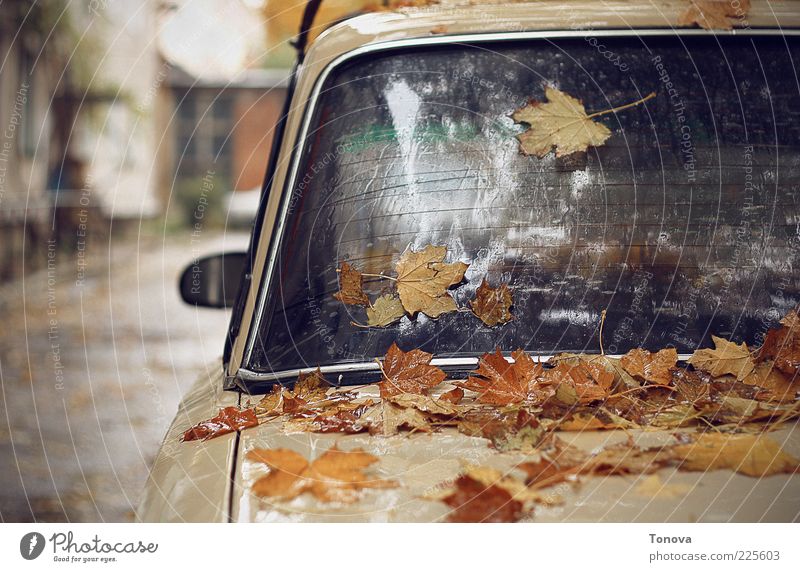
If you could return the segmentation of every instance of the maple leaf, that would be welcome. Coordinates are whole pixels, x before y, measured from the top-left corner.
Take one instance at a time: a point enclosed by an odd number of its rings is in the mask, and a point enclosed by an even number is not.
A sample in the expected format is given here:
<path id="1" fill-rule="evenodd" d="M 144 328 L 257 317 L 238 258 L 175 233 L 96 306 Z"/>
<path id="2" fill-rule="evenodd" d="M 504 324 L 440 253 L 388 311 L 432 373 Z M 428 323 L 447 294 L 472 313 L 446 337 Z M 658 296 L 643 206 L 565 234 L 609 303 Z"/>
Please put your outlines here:
<path id="1" fill-rule="evenodd" d="M 406 312 L 412 316 L 418 312 L 422 312 L 432 318 L 457 310 L 456 302 L 447 292 L 448 288 L 462 281 L 468 265 L 462 262 L 448 263 L 443 262 L 446 255 L 446 247 L 429 245 L 417 253 L 410 249 L 405 251 L 396 264 L 396 285 L 401 302 Z"/>
<path id="2" fill-rule="evenodd" d="M 560 157 L 587 150 L 589 146 L 602 146 L 612 133 L 605 125 L 591 120 L 601 115 L 618 111 L 642 103 L 655 96 L 655 92 L 636 102 L 609 110 L 588 115 L 581 101 L 551 86 L 546 86 L 545 91 L 547 102 L 532 101 L 513 113 L 512 117 L 516 123 L 527 123 L 531 128 L 517 136 L 520 142 L 520 150 L 527 155 L 535 155 L 541 158 L 548 154 L 554 146 L 556 150 L 556 156 Z"/>
<path id="3" fill-rule="evenodd" d="M 309 373 L 300 373 L 296 382 L 292 390 L 285 390 L 283 396 L 283 413 L 297 413 L 309 409 L 322 407 L 330 402 L 327 395 L 328 383 L 318 367 L 316 370 Z"/>
<path id="4" fill-rule="evenodd" d="M 610 394 L 610 390 L 615 378 L 615 373 L 600 363 L 593 361 L 593 356 L 583 356 L 579 359 L 570 359 L 558 361 L 555 367 L 545 371 L 545 376 L 556 388 L 556 398 L 569 405 L 574 404 L 573 395 L 581 403 L 588 403 L 592 401 L 606 399 Z"/>
<path id="5" fill-rule="evenodd" d="M 672 379 L 671 371 L 676 365 L 678 358 L 677 350 L 670 348 L 653 353 L 643 349 L 638 348 L 631 350 L 620 358 L 620 365 L 631 375 L 652 383 L 663 385 L 669 385 Z"/>
<path id="6" fill-rule="evenodd" d="M 783 451 L 776 441 L 764 436 L 754 435 L 739 435 L 716 433 L 707 433 L 699 436 L 691 443 L 672 446 L 666 452 L 673 458 L 679 461 L 681 470 L 690 471 L 704 471 L 723 469 L 729 469 L 753 477 L 762 477 L 780 473 L 791 473 L 797 471 L 800 464 L 797 459 Z"/>
<path id="7" fill-rule="evenodd" d="M 439 400 L 446 401 L 451 403 L 456 404 L 460 403 L 464 396 L 464 390 L 456 386 L 455 388 L 440 395 Z"/>
<path id="8" fill-rule="evenodd" d="M 791 310 L 781 321 L 782 327 L 768 331 L 756 360 L 760 362 L 770 359 L 774 360 L 775 367 L 784 373 L 794 376 L 800 369 L 800 319 L 796 310 Z"/>
<path id="9" fill-rule="evenodd" d="M 363 289 L 363 274 L 346 262 L 343 262 L 339 270 L 339 274 L 340 290 L 334 294 L 334 298 L 346 304 L 368 306 L 369 300 Z"/>
<path id="10" fill-rule="evenodd" d="M 476 292 L 476 299 L 470 302 L 470 308 L 475 315 L 488 326 L 491 327 L 508 322 L 513 318 L 509 310 L 512 304 L 512 298 L 511 293 L 507 285 L 503 284 L 497 288 L 491 288 L 485 279 L 484 279 Z"/>
<path id="11" fill-rule="evenodd" d="M 295 498 L 305 492 L 309 492 L 319 500 L 325 502 L 337 501 L 342 502 L 353 502 L 358 491 L 369 488 L 389 488 L 397 486 L 395 482 L 370 477 L 363 471 L 379 459 L 361 449 L 342 451 L 334 446 L 310 463 L 296 452 L 286 449 L 253 449 L 246 454 L 247 460 L 266 464 L 270 469 L 270 473 L 253 483 L 252 492 L 259 496 L 288 499 Z"/>
<path id="12" fill-rule="evenodd" d="M 462 433 L 473 436 L 480 436 L 490 440 L 493 447 L 501 451 L 515 451 L 532 452 L 540 443 L 545 433 L 544 429 L 536 418 L 524 409 L 504 411 L 482 409 L 474 411 L 467 412 L 458 425 L 458 430 Z"/>
<path id="13" fill-rule="evenodd" d="M 467 522 L 471 523 L 486 522 L 517 522 L 523 515 L 523 506 L 521 502 L 515 500 L 509 492 L 496 485 L 486 485 L 474 478 L 467 475 L 462 475 L 454 483 L 454 490 L 441 500 L 454 509 L 448 516 L 449 522 Z"/>
<path id="14" fill-rule="evenodd" d="M 207 420 L 202 421 L 189 429 L 182 435 L 182 441 L 203 440 L 208 440 L 229 433 L 258 425 L 258 420 L 253 409 L 249 409 L 239 410 L 237 407 L 229 406 L 220 409 L 219 413 L 215 416 Z"/>
<path id="15" fill-rule="evenodd" d="M 753 370 L 755 366 L 749 351 L 745 343 L 737 344 L 712 335 L 712 339 L 715 345 L 715 349 L 700 349 L 695 351 L 688 361 L 691 365 L 716 377 L 728 374 L 733 375 L 740 381 L 746 378 Z"/>
<path id="16" fill-rule="evenodd" d="M 464 382 L 460 386 L 478 393 L 477 401 L 494 405 L 507 405 L 521 402 L 527 399 L 530 386 L 534 384 L 535 380 L 542 375 L 543 370 L 541 364 L 534 362 L 527 353 L 520 349 L 512 353 L 514 364 L 508 363 L 498 347 L 494 353 L 487 353 L 481 356 L 475 378 L 471 376 Z"/>
<path id="17" fill-rule="evenodd" d="M 745 384 L 757 386 L 765 390 L 767 399 L 781 401 L 794 401 L 800 388 L 800 376 L 795 376 L 790 380 L 783 372 L 779 371 L 773 362 L 769 361 L 757 364 L 753 372 L 742 381 Z"/>
<path id="18" fill-rule="evenodd" d="M 401 302 L 398 298 L 388 294 L 384 294 L 377 299 L 374 304 L 370 305 L 366 310 L 368 318 L 367 324 L 370 326 L 385 327 L 399 320 L 405 315 L 405 311 Z"/>
<path id="19" fill-rule="evenodd" d="M 431 388 L 444 381 L 446 374 L 439 368 L 430 364 L 432 354 L 416 349 L 404 353 L 394 342 L 385 355 L 381 368 L 383 375 L 383 381 L 379 384 L 381 395 L 384 398 L 403 393 L 415 393 L 420 394 L 425 393 Z"/>
<path id="20" fill-rule="evenodd" d="M 696 24 L 705 29 L 714 29 L 731 30 L 735 22 L 734 18 L 744 20 L 750 7 L 750 0 L 691 0 L 690 4 L 678 19 L 678 26 L 691 26 Z"/>

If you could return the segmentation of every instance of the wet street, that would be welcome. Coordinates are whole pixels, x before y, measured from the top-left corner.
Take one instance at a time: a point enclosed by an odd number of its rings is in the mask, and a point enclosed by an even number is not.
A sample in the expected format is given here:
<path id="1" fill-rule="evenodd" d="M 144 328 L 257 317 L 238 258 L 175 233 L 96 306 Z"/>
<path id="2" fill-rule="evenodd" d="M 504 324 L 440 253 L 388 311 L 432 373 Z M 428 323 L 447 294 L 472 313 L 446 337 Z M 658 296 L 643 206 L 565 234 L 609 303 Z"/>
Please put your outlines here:
<path id="1" fill-rule="evenodd" d="M 49 248 L 46 267 L 0 288 L 0 521 L 129 521 L 133 518 L 148 471 L 184 391 L 221 355 L 229 313 L 221 310 L 197 310 L 181 303 L 177 290 L 177 277 L 194 256 L 225 250 L 242 250 L 247 243 L 245 234 L 205 235 L 200 242 L 186 234 L 130 237 L 99 246 L 83 256 Z"/>

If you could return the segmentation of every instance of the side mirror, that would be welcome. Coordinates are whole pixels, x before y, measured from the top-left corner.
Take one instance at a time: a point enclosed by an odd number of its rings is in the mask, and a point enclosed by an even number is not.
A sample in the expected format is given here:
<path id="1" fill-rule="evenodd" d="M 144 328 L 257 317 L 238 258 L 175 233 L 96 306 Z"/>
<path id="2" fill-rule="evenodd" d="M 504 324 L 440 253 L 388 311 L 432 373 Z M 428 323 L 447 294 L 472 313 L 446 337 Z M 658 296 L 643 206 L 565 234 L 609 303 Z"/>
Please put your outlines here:
<path id="1" fill-rule="evenodd" d="M 184 270 L 179 281 L 179 287 L 182 298 L 187 304 L 204 307 L 219 308 L 229 308 L 233 306 L 239 289 L 247 254 L 242 252 L 236 252 L 213 255 L 197 259 Z"/>

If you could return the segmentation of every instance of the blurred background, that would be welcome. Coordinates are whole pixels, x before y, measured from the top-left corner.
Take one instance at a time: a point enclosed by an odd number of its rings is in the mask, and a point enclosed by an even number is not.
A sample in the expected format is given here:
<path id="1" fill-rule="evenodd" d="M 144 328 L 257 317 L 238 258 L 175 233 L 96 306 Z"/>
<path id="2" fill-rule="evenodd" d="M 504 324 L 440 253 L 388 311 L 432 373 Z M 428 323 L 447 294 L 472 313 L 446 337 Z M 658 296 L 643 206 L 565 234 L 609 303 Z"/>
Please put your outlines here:
<path id="1" fill-rule="evenodd" d="M 0 0 L 0 459 L 0 521 L 124 521 L 133 519 L 146 474 L 183 391 L 199 376 L 218 366 L 228 318 L 227 311 L 193 309 L 180 303 L 176 285 L 181 269 L 203 254 L 224 250 L 244 250 L 257 205 L 273 132 L 285 98 L 294 52 L 289 42 L 298 28 L 304 2 L 293 0 Z M 317 20 L 318 27 L 377 3 L 354 0 L 328 0 Z"/>

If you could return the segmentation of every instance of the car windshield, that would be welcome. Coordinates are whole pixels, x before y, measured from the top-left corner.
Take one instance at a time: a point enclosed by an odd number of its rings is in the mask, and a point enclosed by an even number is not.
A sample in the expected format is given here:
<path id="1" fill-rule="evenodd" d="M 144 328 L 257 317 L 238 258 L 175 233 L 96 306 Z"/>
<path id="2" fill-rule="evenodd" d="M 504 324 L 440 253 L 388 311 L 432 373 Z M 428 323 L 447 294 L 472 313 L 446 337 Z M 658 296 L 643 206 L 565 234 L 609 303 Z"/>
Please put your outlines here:
<path id="1" fill-rule="evenodd" d="M 439 357 L 474 357 L 498 347 L 507 352 L 522 347 L 533 354 L 599 351 L 601 312 L 606 311 L 603 335 L 605 353 L 620 354 L 634 348 L 676 347 L 683 354 L 710 343 L 710 334 L 754 344 L 797 302 L 800 253 L 800 117 L 797 64 L 800 52 L 796 38 L 761 35 L 588 36 L 584 37 L 438 47 L 365 55 L 336 69 L 325 81 L 300 152 L 298 171 L 290 194 L 284 197 L 286 212 L 267 296 L 248 367 L 260 373 L 373 360 L 395 342 L 403 349 L 420 348 Z M 460 310 L 433 319 L 421 313 L 385 327 L 366 327 L 365 307 L 339 302 L 339 266 L 344 261 L 364 273 L 397 276 L 395 264 L 406 249 L 417 251 L 430 244 L 447 247 L 446 261 L 470 264 L 462 282 L 448 290 Z M 589 113 L 606 110 L 656 94 L 645 103 L 593 118 L 612 132 L 606 143 L 559 158 L 553 151 L 542 157 L 521 153 L 517 136 L 529 127 L 514 121 L 512 114 L 531 100 L 544 101 L 547 85 L 580 99 Z M 507 284 L 513 296 L 512 321 L 489 328 L 468 311 L 483 278 L 492 286 Z M 365 276 L 364 288 L 371 302 L 394 289 L 394 281 Z"/>

